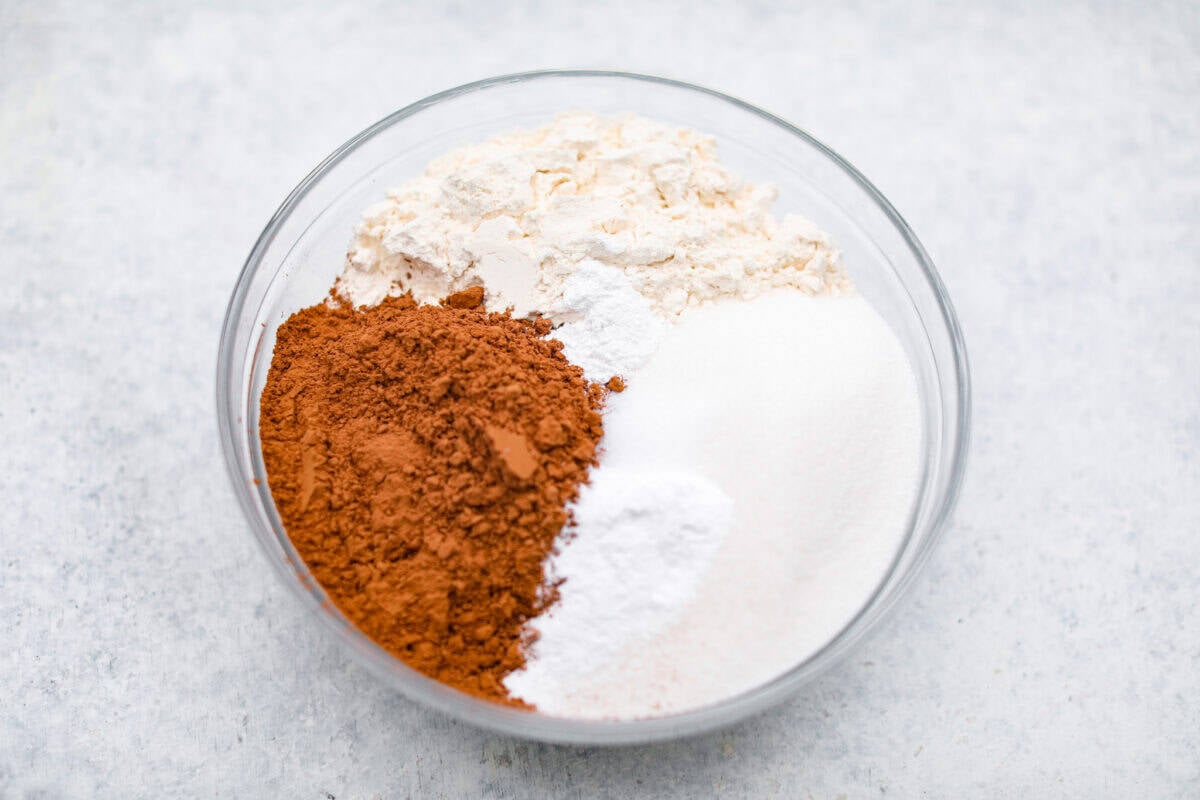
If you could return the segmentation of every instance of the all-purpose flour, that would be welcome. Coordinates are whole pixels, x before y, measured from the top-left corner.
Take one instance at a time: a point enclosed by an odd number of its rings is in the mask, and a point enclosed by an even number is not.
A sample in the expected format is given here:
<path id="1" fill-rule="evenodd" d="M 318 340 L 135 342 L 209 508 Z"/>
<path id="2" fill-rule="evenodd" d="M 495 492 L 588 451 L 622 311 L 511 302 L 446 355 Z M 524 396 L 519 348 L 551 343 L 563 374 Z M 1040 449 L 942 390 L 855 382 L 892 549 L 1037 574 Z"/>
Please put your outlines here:
<path id="1" fill-rule="evenodd" d="M 512 306 L 517 317 L 554 306 L 580 263 L 590 259 L 621 269 L 657 312 L 668 316 L 721 297 L 751 298 L 769 288 L 790 287 L 812 295 L 834 292 L 850 287 L 833 246 L 816 226 L 795 214 L 776 220 L 769 211 L 777 193 L 772 187 L 741 182 L 718 162 L 714 139 L 692 130 L 676 128 L 635 116 L 608 117 L 574 111 L 539 129 L 513 132 L 484 143 L 462 147 L 431 163 L 423 175 L 389 191 L 387 199 L 368 208 L 357 228 L 336 290 L 357 304 L 373 305 L 387 295 L 411 292 L 418 302 L 429 303 L 472 285 L 484 284 L 490 311 Z"/>

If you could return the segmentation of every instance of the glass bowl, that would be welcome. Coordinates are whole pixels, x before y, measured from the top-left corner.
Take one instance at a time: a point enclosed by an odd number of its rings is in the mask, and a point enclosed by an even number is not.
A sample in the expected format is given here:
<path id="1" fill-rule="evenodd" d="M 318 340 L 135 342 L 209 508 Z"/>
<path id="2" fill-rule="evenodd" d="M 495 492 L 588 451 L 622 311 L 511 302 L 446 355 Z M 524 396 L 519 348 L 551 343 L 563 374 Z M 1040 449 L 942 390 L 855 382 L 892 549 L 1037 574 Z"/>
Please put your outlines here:
<path id="1" fill-rule="evenodd" d="M 952 509 L 963 473 L 969 426 L 969 377 L 965 349 L 953 309 L 933 265 L 905 221 L 869 181 L 831 149 L 788 122 L 743 102 L 708 89 L 658 77 L 599 71 L 544 71 L 496 77 L 445 91 L 401 109 L 349 140 L 318 165 L 283 201 L 252 249 L 232 295 L 222 331 L 217 374 L 217 401 L 221 440 L 232 482 L 254 533 L 280 577 L 311 609 L 313 618 L 376 675 L 405 695 L 470 723 L 512 735 L 552 742 L 606 744 L 645 742 L 693 734 L 728 725 L 784 700 L 846 655 L 900 598 L 926 561 Z M 917 377 L 923 412 L 923 472 L 907 532 L 888 572 L 854 618 L 818 652 L 768 684 L 712 705 L 671 716 L 627 721 L 597 721 L 556 718 L 501 706 L 460 693 L 420 674 L 373 643 L 343 617 L 308 573 L 284 531 L 267 486 L 257 430 L 258 400 L 270 363 L 276 327 L 294 311 L 322 300 L 343 266 L 345 250 L 361 212 L 393 186 L 421 173 L 426 162 L 452 148 L 511 130 L 546 123 L 558 112 L 575 108 L 605 113 L 631 112 L 715 135 L 723 163 L 747 180 L 772 183 L 780 189 L 775 213 L 798 212 L 832 235 L 855 284 L 892 327 L 907 350 Z"/>

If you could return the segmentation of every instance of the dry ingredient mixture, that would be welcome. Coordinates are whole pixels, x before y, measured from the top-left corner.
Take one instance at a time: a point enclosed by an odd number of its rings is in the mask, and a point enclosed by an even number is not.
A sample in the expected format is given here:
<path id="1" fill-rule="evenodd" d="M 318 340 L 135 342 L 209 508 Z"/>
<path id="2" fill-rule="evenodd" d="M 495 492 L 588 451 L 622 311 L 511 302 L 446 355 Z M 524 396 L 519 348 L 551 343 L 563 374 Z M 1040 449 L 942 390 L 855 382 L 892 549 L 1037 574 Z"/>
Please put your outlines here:
<path id="1" fill-rule="evenodd" d="M 870 597 L 901 541 L 919 477 L 920 419 L 914 375 L 896 335 L 853 287 L 828 236 L 799 216 L 772 217 L 773 188 L 742 182 L 720 164 L 712 138 L 637 117 L 572 112 L 545 126 L 454 150 L 363 213 L 330 300 L 295 314 L 281 326 L 261 407 L 261 436 L 271 490 L 286 528 L 315 577 L 351 622 L 414 668 L 466 692 L 554 715 L 584 718 L 634 718 L 678 712 L 719 701 L 773 679 L 826 644 Z"/>

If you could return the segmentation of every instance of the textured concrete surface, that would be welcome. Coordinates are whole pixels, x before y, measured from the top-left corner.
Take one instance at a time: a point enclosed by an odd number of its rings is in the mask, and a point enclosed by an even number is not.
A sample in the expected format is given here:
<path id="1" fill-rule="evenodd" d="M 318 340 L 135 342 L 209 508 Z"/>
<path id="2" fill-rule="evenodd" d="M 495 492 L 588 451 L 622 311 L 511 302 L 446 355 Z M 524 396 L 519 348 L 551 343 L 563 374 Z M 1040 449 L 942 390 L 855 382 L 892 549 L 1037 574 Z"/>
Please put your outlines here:
<path id="1" fill-rule="evenodd" d="M 129 4 L 125 7 L 6 0 L 0 13 L 0 797 L 516 798 L 521 797 L 1194 797 L 1200 794 L 1200 54 L 1200 18 L 1194 3 L 912 4 L 887 9 L 853 3 L 784 11 L 762 3 L 515 3 L 498 12 L 468 3 Z M 243 256 L 281 198 L 327 151 L 382 115 L 432 91 L 491 74 L 550 65 L 614 66 L 687 78 L 748 98 L 812 130 L 871 176 L 922 236 L 957 302 L 974 362 L 977 410 L 973 460 L 958 516 L 929 570 L 893 622 L 841 668 L 783 707 L 726 732 L 665 746 L 613 750 L 558 748 L 502 739 L 439 717 L 391 694 L 333 649 L 269 572 L 237 509 L 218 454 L 212 395 L 218 324 Z"/>

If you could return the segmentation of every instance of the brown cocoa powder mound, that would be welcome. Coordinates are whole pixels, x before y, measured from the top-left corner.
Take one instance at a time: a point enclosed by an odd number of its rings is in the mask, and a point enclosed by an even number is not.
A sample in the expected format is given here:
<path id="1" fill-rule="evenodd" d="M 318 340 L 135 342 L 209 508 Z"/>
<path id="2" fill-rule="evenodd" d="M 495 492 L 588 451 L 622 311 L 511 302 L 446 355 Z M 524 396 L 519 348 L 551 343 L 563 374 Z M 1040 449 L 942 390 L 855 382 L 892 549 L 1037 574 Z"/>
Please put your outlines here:
<path id="1" fill-rule="evenodd" d="M 581 369 L 568 363 L 545 321 L 522 321 L 478 309 L 480 297 L 460 292 L 440 306 L 417 306 L 409 297 L 391 298 L 377 306 L 359 309 L 318 305 L 297 312 L 279 328 L 272 363 L 260 402 L 260 435 L 270 489 L 288 534 L 316 580 L 349 619 L 375 641 L 422 673 L 477 696 L 513 703 L 500 681 L 524 664 L 522 626 L 556 599 L 553 585 L 543 588 L 543 563 L 568 519 L 567 508 L 597 457 L 604 389 L 584 380 Z"/>

